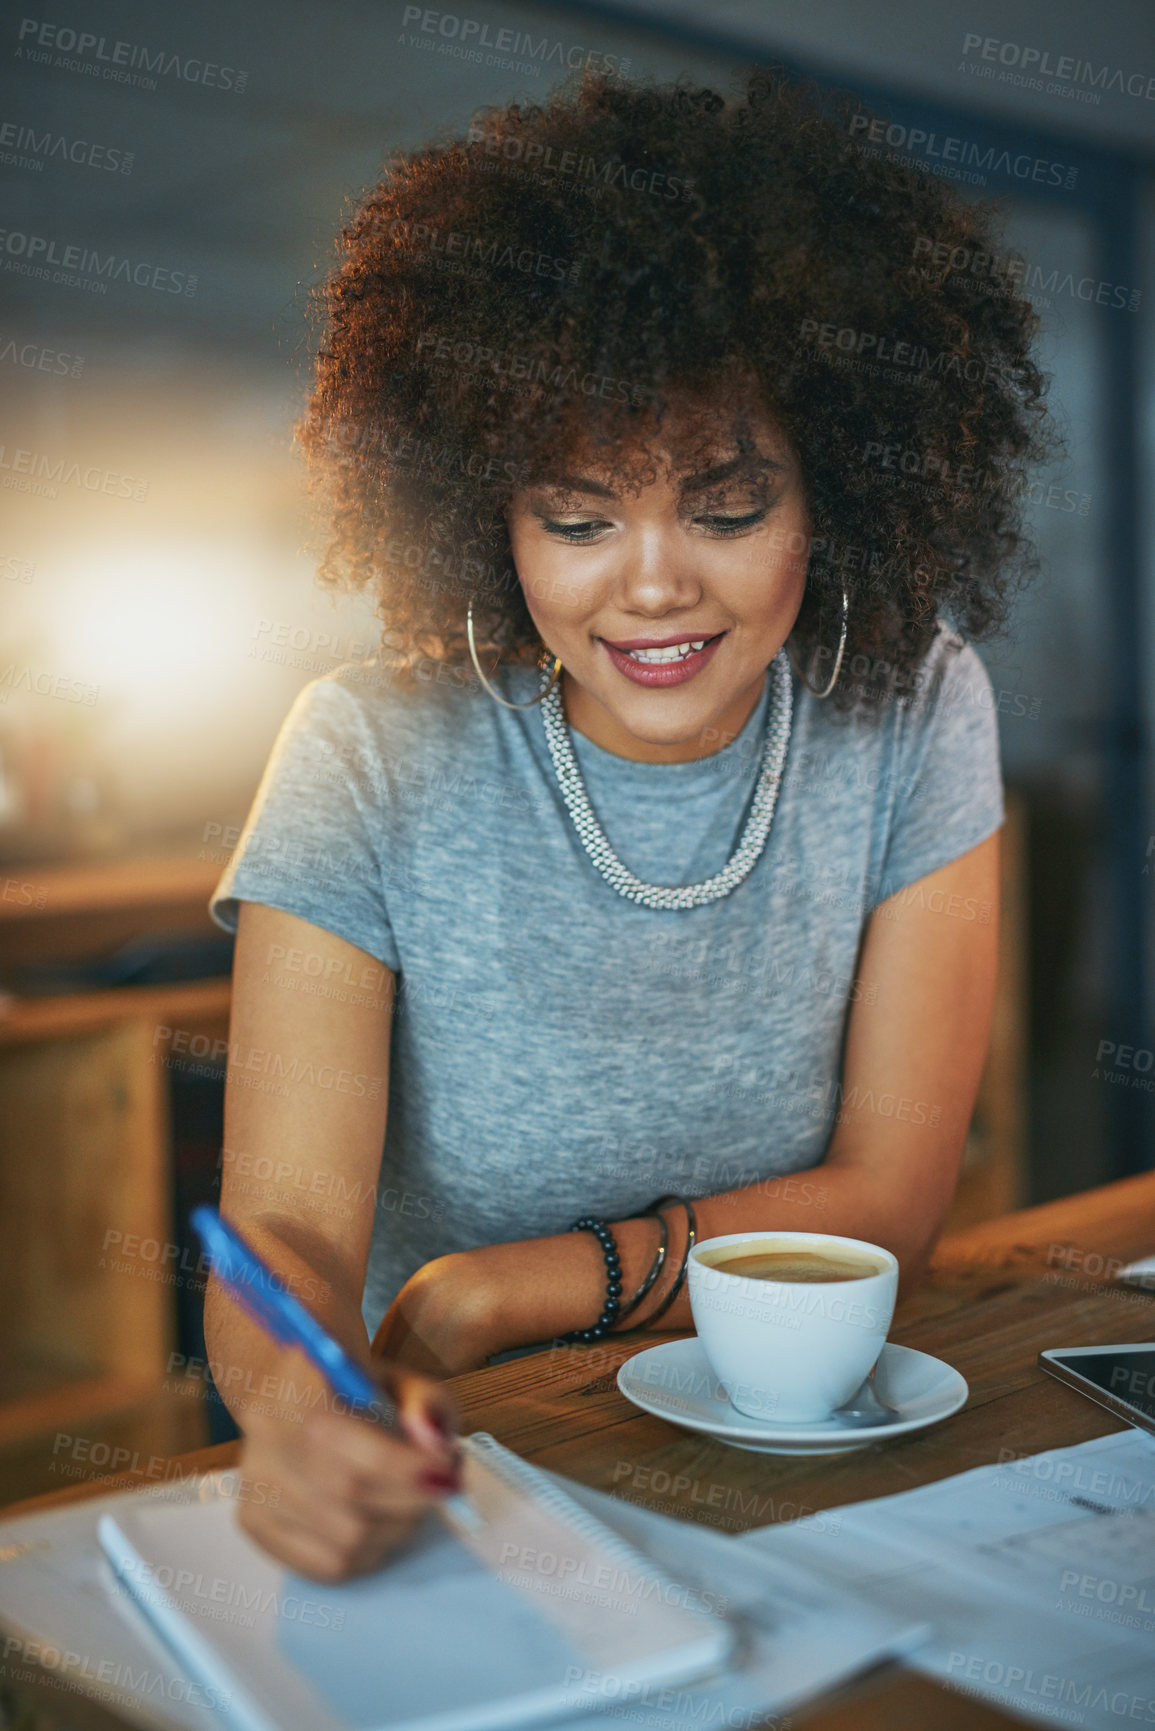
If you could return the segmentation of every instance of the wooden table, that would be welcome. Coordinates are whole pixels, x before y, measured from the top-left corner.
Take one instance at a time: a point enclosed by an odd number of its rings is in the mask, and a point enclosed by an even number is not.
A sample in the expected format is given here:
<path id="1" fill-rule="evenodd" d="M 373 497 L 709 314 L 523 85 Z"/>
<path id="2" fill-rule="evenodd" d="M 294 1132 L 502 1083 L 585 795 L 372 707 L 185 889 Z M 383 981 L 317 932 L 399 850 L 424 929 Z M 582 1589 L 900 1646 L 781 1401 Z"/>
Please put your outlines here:
<path id="1" fill-rule="evenodd" d="M 675 1335 L 635 1333 L 608 1345 L 554 1350 L 455 1378 L 464 1431 L 486 1429 L 526 1458 L 598 1489 L 615 1491 L 649 1507 L 735 1532 L 843 1504 L 903 1491 L 973 1467 L 1088 1440 L 1126 1428 L 1106 1411 L 1037 1369 L 1036 1354 L 1044 1346 L 1155 1340 L 1155 1295 L 1113 1283 L 1119 1265 L 1155 1249 L 1155 1172 L 969 1228 L 942 1241 L 923 1287 L 899 1307 L 891 1338 L 942 1357 L 967 1377 L 971 1396 L 965 1409 L 938 1427 L 841 1457 L 774 1457 L 747 1453 L 676 1428 L 633 1407 L 616 1389 L 615 1371 L 625 1357 Z M 1017 1721 L 891 1665 L 795 1717 L 818 1731 L 968 1731 Z M 43 1703 L 44 1724 L 102 1728 L 123 1724 L 100 1706 L 43 1686 L 27 1669 L 21 1683 Z M 104 1479 L 11 1506 L 4 1515 L 53 1506 L 135 1481 Z M 233 1464 L 236 1444 L 183 1456 L 184 1472 Z"/>

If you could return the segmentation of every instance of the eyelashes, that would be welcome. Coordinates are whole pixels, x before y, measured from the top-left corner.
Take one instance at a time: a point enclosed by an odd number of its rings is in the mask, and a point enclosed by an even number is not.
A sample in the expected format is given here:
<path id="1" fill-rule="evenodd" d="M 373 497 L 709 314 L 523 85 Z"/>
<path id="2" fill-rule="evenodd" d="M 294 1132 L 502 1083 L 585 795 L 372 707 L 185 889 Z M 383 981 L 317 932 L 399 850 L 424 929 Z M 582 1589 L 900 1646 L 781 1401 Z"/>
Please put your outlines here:
<path id="1" fill-rule="evenodd" d="M 707 516 L 695 520 L 711 525 L 712 532 L 724 535 L 735 534 L 752 527 L 764 520 L 768 513 L 769 507 L 762 507 L 743 516 Z"/>
<path id="2" fill-rule="evenodd" d="M 722 538 L 738 535 L 756 526 L 767 517 L 770 507 L 766 506 L 740 516 L 716 515 L 701 515 L 693 521 L 706 526 L 711 535 Z M 603 529 L 611 526 L 603 520 L 591 519 L 573 523 L 563 523 L 541 516 L 540 521 L 544 531 L 557 539 L 579 544 L 593 540 Z"/>

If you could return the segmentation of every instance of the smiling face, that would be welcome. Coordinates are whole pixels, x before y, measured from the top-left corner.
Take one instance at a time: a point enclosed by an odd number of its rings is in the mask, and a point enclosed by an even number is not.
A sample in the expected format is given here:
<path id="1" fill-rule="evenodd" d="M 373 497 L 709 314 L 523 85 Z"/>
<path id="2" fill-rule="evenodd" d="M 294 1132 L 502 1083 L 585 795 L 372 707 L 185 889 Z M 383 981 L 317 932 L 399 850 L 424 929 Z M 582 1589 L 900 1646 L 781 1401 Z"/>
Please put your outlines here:
<path id="1" fill-rule="evenodd" d="M 609 468 L 578 448 L 563 466 L 515 495 L 507 514 L 513 557 L 532 618 L 547 648 L 563 662 L 563 697 L 570 726 L 619 756 L 648 761 L 683 761 L 708 755 L 740 730 L 761 696 L 766 669 L 794 626 L 805 588 L 810 522 L 799 464 L 769 415 L 756 407 L 746 416 L 744 437 L 721 431 L 703 458 L 700 438 L 692 464 L 674 454 L 685 445 L 673 436 L 655 453 L 656 475 L 630 487 Z"/>

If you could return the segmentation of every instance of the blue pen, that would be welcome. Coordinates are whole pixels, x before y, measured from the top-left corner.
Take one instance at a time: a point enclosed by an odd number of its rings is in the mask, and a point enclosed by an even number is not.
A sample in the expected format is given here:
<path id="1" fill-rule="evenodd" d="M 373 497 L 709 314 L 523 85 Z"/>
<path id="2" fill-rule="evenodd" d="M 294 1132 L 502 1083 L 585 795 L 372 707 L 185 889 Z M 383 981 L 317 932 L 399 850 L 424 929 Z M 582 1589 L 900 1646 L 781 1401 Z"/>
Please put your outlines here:
<path id="1" fill-rule="evenodd" d="M 253 1320 L 275 1340 L 302 1350 L 325 1378 L 330 1388 L 347 1402 L 350 1413 L 359 1413 L 393 1431 L 399 1430 L 396 1406 L 378 1385 L 290 1292 L 235 1228 L 220 1218 L 216 1211 L 203 1204 L 192 1209 L 189 1220 L 199 1236 L 212 1271 Z M 466 1497 L 459 1493 L 446 1499 L 445 1505 L 469 1526 L 477 1527 L 482 1518 Z"/>

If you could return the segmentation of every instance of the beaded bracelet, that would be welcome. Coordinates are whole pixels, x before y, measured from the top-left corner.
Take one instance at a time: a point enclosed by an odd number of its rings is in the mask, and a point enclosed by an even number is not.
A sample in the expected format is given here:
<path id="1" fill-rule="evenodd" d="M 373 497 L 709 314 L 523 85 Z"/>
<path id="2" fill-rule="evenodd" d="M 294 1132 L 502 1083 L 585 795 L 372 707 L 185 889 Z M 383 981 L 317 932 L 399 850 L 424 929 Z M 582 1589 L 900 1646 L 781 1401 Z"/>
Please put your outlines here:
<path id="1" fill-rule="evenodd" d="M 617 1319 L 619 1323 L 632 1315 L 642 1301 L 648 1294 L 658 1279 L 666 1261 L 669 1242 L 669 1228 L 664 1216 L 658 1213 L 656 1217 L 658 1221 L 660 1232 L 660 1244 L 652 1264 L 647 1274 L 627 1304 L 619 1310 Z M 652 1208 L 646 1208 L 626 1218 L 644 1218 L 652 1213 Z"/>
<path id="2" fill-rule="evenodd" d="M 620 1311 L 621 1279 L 621 1266 L 615 1238 L 607 1223 L 595 1217 L 582 1217 L 571 1225 L 569 1231 L 587 1230 L 592 1232 L 601 1246 L 605 1262 L 607 1281 L 606 1300 L 601 1314 L 593 1327 L 573 1330 L 556 1338 L 559 1344 L 581 1343 L 588 1344 L 600 1340 L 617 1319 Z"/>

